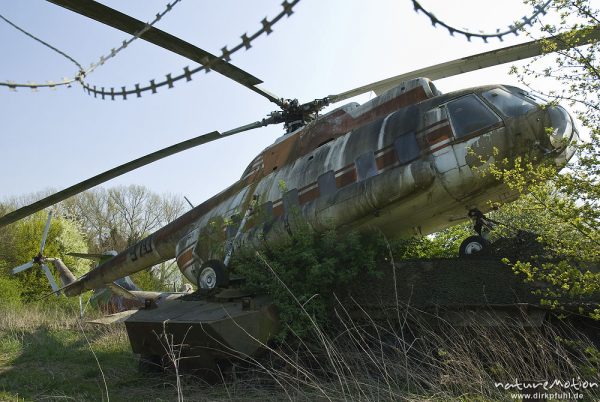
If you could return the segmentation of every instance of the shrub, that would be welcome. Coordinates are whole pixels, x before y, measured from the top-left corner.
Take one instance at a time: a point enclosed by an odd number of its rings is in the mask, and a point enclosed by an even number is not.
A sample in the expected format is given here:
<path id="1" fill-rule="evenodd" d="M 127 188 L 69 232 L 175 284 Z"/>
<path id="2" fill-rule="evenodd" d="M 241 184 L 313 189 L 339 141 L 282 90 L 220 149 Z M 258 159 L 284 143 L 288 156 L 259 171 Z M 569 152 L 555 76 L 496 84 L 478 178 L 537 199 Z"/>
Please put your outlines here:
<path id="1" fill-rule="evenodd" d="M 278 308 L 282 330 L 279 335 L 280 339 L 284 338 L 290 331 L 301 337 L 311 330 L 310 319 L 314 319 L 319 325 L 327 326 L 330 320 L 330 312 L 336 295 L 344 294 L 359 275 L 377 275 L 377 263 L 384 260 L 389 253 L 385 238 L 375 231 L 342 233 L 334 229 L 328 230 L 322 233 L 316 233 L 306 222 L 294 225 L 294 231 L 279 240 L 263 244 L 259 248 L 247 246 L 237 251 L 232 264 L 235 273 L 245 278 L 245 288 L 253 292 L 270 295 Z M 301 305 L 307 313 L 302 311 Z"/>
<path id="2" fill-rule="evenodd" d="M 20 284 L 18 280 L 6 277 L 0 276 L 0 308 L 16 308 L 21 306 L 21 295 Z"/>

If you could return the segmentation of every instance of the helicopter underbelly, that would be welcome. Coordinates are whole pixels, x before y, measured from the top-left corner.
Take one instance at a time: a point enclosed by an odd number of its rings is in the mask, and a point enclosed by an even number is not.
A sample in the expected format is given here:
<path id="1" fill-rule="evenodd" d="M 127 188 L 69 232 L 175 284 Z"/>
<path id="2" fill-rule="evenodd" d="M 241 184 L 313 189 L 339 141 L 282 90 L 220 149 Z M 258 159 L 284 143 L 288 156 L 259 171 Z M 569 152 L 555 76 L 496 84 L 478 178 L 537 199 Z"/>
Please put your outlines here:
<path id="1" fill-rule="evenodd" d="M 428 190 L 431 186 L 435 178 L 435 173 L 429 161 L 418 160 L 408 165 L 399 166 L 380 173 L 363 181 L 359 181 L 340 190 L 331 197 L 317 199 L 311 213 L 315 215 L 312 218 L 316 230 L 321 230 L 332 225 L 339 226 L 360 226 L 361 222 L 378 216 L 382 210 L 393 204 L 402 204 L 405 199 L 413 197 Z"/>
<path id="2" fill-rule="evenodd" d="M 434 233 L 467 218 L 468 208 L 476 206 L 485 212 L 489 209 L 487 201 L 512 201 L 514 198 L 502 184 L 497 183 L 493 186 L 488 186 L 478 194 L 460 201 L 448 196 L 448 192 L 441 179 L 429 162 L 419 160 L 408 165 L 396 167 L 365 180 L 354 183 L 341 189 L 332 196 L 319 198 L 298 208 L 299 215 L 312 225 L 315 230 L 320 231 L 333 227 L 343 230 L 373 228 L 377 228 L 389 237 Z M 287 235 L 289 227 L 293 230 L 293 222 L 280 216 L 269 228 L 267 232 L 259 230 L 251 231 L 244 236 L 245 241 L 261 238 L 272 240 Z"/>

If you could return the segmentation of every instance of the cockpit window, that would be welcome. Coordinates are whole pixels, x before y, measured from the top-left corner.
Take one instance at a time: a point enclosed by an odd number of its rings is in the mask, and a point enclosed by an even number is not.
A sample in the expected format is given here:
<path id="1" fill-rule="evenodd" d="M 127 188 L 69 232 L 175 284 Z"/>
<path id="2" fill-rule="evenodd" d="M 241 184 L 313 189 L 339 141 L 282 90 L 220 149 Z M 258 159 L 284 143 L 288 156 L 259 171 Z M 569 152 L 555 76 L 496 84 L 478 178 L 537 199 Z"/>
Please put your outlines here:
<path id="1" fill-rule="evenodd" d="M 454 131 L 455 136 L 458 138 L 466 136 L 496 124 L 502 120 L 497 116 L 474 95 L 468 95 L 449 102 L 446 106 Z"/>
<path id="2" fill-rule="evenodd" d="M 537 94 L 533 92 L 520 91 L 519 94 L 531 100 L 537 104 L 540 105 L 547 105 L 551 101 L 548 99 L 544 96 L 540 94 Z"/>
<path id="3" fill-rule="evenodd" d="M 537 107 L 530 102 L 506 91 L 500 88 L 496 88 L 482 93 L 484 98 L 497 108 L 505 115 L 509 117 L 518 117 L 524 115 Z"/>

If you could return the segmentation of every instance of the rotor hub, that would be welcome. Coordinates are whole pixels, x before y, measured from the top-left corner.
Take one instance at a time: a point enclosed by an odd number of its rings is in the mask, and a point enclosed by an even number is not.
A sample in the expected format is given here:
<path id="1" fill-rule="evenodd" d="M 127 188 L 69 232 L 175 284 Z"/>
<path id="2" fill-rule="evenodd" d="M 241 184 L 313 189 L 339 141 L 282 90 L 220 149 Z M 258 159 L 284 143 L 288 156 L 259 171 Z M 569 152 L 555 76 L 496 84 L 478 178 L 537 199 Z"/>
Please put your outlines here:
<path id="1" fill-rule="evenodd" d="M 45 258 L 40 252 L 39 254 L 33 257 L 33 262 L 38 264 L 42 264 L 44 262 Z"/>
<path id="2" fill-rule="evenodd" d="M 302 104 L 301 105 L 297 99 L 285 99 L 281 101 L 281 111 L 272 112 L 270 115 L 269 122 L 275 124 L 280 123 L 284 123 L 287 133 L 290 133 L 307 124 L 315 120 L 318 116 L 318 112 L 329 104 L 329 98 L 314 99 L 313 101 Z"/>

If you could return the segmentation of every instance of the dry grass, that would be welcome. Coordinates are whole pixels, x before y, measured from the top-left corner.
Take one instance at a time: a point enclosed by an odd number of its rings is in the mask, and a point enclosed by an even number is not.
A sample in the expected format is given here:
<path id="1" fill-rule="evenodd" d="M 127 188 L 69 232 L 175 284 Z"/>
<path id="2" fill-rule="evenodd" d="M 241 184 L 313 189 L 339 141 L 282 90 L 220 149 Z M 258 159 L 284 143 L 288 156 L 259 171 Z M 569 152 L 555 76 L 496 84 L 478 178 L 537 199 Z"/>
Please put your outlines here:
<path id="1" fill-rule="evenodd" d="M 592 343 L 565 322 L 558 325 L 547 323 L 538 328 L 526 327 L 520 319 L 508 320 L 489 312 L 497 321 L 496 326 L 474 324 L 468 328 L 454 326 L 441 318 L 402 305 L 400 314 L 392 314 L 393 319 L 382 324 L 371 319 L 367 313 L 360 319 L 350 315 L 341 303 L 336 311 L 338 326 L 334 336 L 315 326 L 312 341 L 302 340 L 269 348 L 271 359 L 253 362 L 247 370 L 253 373 L 239 376 L 230 388 L 230 392 L 239 393 L 241 388 L 252 389 L 252 384 L 260 383 L 280 392 L 289 400 L 440 400 L 511 400 L 510 393 L 495 386 L 497 382 L 583 379 L 600 383 L 598 352 Z M 595 401 L 600 395 L 598 389 L 585 391 L 586 399 Z"/>
<path id="2" fill-rule="evenodd" d="M 77 313 L 54 307 L 32 306 L 15 311 L 0 311 L 0 400 L 97 400 L 129 400 L 226 400 L 233 401 L 322 400 L 326 401 L 357 400 L 438 400 L 511 400 L 508 392 L 498 389 L 493 383 L 501 381 L 581 378 L 599 382 L 600 355 L 590 341 L 564 323 L 558 326 L 547 324 L 539 328 L 528 328 L 519 320 L 498 320 L 495 327 L 474 323 L 470 328 L 458 327 L 440 318 L 404 305 L 376 321 L 366 312 L 360 313 L 360 306 L 350 306 L 340 302 L 335 310 L 336 326 L 326 330 L 313 323 L 313 336 L 309 339 L 292 339 L 284 344 L 265 346 L 269 352 L 258 360 L 234 361 L 233 369 L 223 374 L 224 384 L 210 386 L 188 374 L 163 373 L 154 375 L 138 373 L 136 357 L 130 351 L 126 333 L 122 324 L 106 327 L 83 325 L 89 346 L 78 327 Z M 94 351 L 106 379 L 106 390 L 90 347 Z M 595 393 L 586 392 L 586 397 L 592 399 L 600 397 Z"/>

